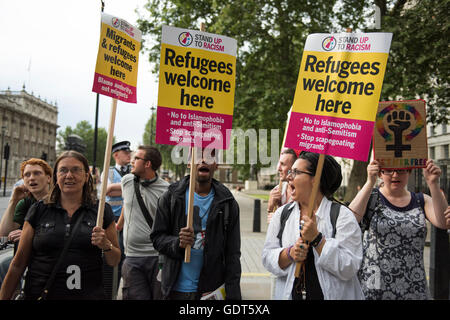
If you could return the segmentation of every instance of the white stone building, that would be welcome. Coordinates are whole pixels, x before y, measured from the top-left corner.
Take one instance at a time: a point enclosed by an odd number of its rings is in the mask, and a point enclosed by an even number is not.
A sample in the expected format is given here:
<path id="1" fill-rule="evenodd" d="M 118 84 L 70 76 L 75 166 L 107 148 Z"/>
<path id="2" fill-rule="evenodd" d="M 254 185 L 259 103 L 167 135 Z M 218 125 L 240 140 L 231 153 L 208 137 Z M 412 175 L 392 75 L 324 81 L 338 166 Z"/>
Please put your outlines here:
<path id="1" fill-rule="evenodd" d="M 7 186 L 10 186 L 20 179 L 20 166 L 23 161 L 32 157 L 39 158 L 46 158 L 47 162 L 52 166 L 55 160 L 55 148 L 57 129 L 58 128 L 57 121 L 58 110 L 56 104 L 49 103 L 25 91 L 25 86 L 22 91 L 14 91 L 8 90 L 0 91 L 0 128 L 1 162 L 0 166 L 2 183 L 2 189 L 5 175 L 6 162 L 3 158 L 3 151 L 6 144 L 10 145 L 10 154 L 7 169 Z"/>

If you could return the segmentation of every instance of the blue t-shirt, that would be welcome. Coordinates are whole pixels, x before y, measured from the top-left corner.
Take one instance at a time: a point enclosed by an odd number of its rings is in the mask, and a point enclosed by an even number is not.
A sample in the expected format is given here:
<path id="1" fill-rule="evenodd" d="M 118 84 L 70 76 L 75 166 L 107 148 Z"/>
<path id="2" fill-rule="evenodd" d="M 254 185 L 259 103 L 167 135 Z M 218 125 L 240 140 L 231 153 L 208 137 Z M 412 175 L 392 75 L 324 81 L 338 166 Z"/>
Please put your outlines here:
<path id="1" fill-rule="evenodd" d="M 212 187 L 210 193 L 206 196 L 200 196 L 196 193 L 194 193 L 194 204 L 193 225 L 195 237 L 195 242 L 191 249 L 190 263 L 182 263 L 181 269 L 176 283 L 173 289 L 174 291 L 183 292 L 196 292 L 197 290 L 200 273 L 203 265 L 203 251 L 205 243 L 206 224 L 210 209 L 215 193 Z M 186 216 L 188 213 L 189 187 L 186 192 Z"/>

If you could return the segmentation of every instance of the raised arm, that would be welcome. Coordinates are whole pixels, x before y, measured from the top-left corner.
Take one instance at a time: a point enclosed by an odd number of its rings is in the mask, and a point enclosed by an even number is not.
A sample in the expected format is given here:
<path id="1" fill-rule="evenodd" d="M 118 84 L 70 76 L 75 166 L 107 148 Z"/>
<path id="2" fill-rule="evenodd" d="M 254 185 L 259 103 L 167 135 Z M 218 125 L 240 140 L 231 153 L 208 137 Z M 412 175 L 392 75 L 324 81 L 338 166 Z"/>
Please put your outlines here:
<path id="1" fill-rule="evenodd" d="M 447 229 L 445 214 L 448 204 L 443 193 L 441 192 L 439 184 L 439 178 L 441 174 L 441 169 L 433 163 L 431 159 L 427 161 L 426 168 L 423 169 L 423 174 L 430 191 L 431 197 L 427 195 L 424 195 L 425 201 L 425 213 L 428 220 L 436 227 L 443 229 Z"/>
<path id="2" fill-rule="evenodd" d="M 358 222 L 359 223 L 362 219 L 366 211 L 367 206 L 370 196 L 372 190 L 377 180 L 378 175 L 380 171 L 380 167 L 378 161 L 374 160 L 367 166 L 367 181 L 352 201 L 348 207 L 353 211 Z"/>
<path id="3" fill-rule="evenodd" d="M 9 233 L 19 228 L 21 226 L 13 220 L 15 209 L 17 205 L 20 200 L 25 198 L 28 193 L 28 191 L 25 185 L 21 185 L 14 188 L 14 189 L 7 208 L 4 213 L 0 223 L 0 236 L 8 236 Z"/>

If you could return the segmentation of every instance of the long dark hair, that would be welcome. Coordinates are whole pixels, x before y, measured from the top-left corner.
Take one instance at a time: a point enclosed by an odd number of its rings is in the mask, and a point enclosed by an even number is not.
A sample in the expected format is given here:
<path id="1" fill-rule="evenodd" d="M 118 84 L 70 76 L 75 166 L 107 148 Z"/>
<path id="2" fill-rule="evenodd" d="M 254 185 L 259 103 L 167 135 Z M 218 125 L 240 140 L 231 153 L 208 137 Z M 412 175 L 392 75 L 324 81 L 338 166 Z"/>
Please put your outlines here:
<path id="1" fill-rule="evenodd" d="M 56 160 L 53 171 L 52 183 L 49 195 L 45 203 L 51 204 L 55 204 L 59 202 L 61 197 L 61 191 L 57 183 L 57 175 L 59 162 L 63 159 L 68 158 L 74 158 L 79 161 L 83 164 L 84 170 L 88 175 L 88 179 L 83 186 L 82 203 L 86 205 L 94 205 L 97 201 L 95 192 L 94 191 L 93 179 L 91 174 L 90 174 L 88 162 L 84 155 L 76 151 L 70 150 L 62 153 Z"/>
<path id="2" fill-rule="evenodd" d="M 323 195 L 329 200 L 333 199 L 333 195 L 335 191 L 337 191 L 342 181 L 341 167 L 334 158 L 328 155 L 325 155 L 324 163 L 320 181 L 320 190 Z M 297 159 L 303 159 L 309 162 L 307 170 L 315 175 L 318 163 L 319 154 L 315 153 L 302 151 Z"/>

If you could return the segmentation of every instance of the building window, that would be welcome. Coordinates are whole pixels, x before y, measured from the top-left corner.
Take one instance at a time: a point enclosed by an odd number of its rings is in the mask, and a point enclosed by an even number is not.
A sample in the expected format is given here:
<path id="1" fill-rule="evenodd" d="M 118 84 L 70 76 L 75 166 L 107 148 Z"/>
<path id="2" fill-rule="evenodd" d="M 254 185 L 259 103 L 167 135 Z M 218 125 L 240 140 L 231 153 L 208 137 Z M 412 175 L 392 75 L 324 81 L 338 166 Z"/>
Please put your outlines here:
<path id="1" fill-rule="evenodd" d="M 447 132 L 447 124 L 445 123 L 443 124 L 442 125 L 442 134 L 446 134 Z"/>
<path id="2" fill-rule="evenodd" d="M 433 146 L 434 147 L 430 147 L 430 158 L 434 160 L 435 160 L 435 147 Z"/>
<path id="3" fill-rule="evenodd" d="M 444 145 L 443 148 L 443 157 L 444 159 L 448 159 L 449 157 L 449 145 Z"/>
<path id="4" fill-rule="evenodd" d="M 434 125 L 431 125 L 430 130 L 430 136 L 434 136 L 436 134 L 435 129 L 436 129 Z"/>

